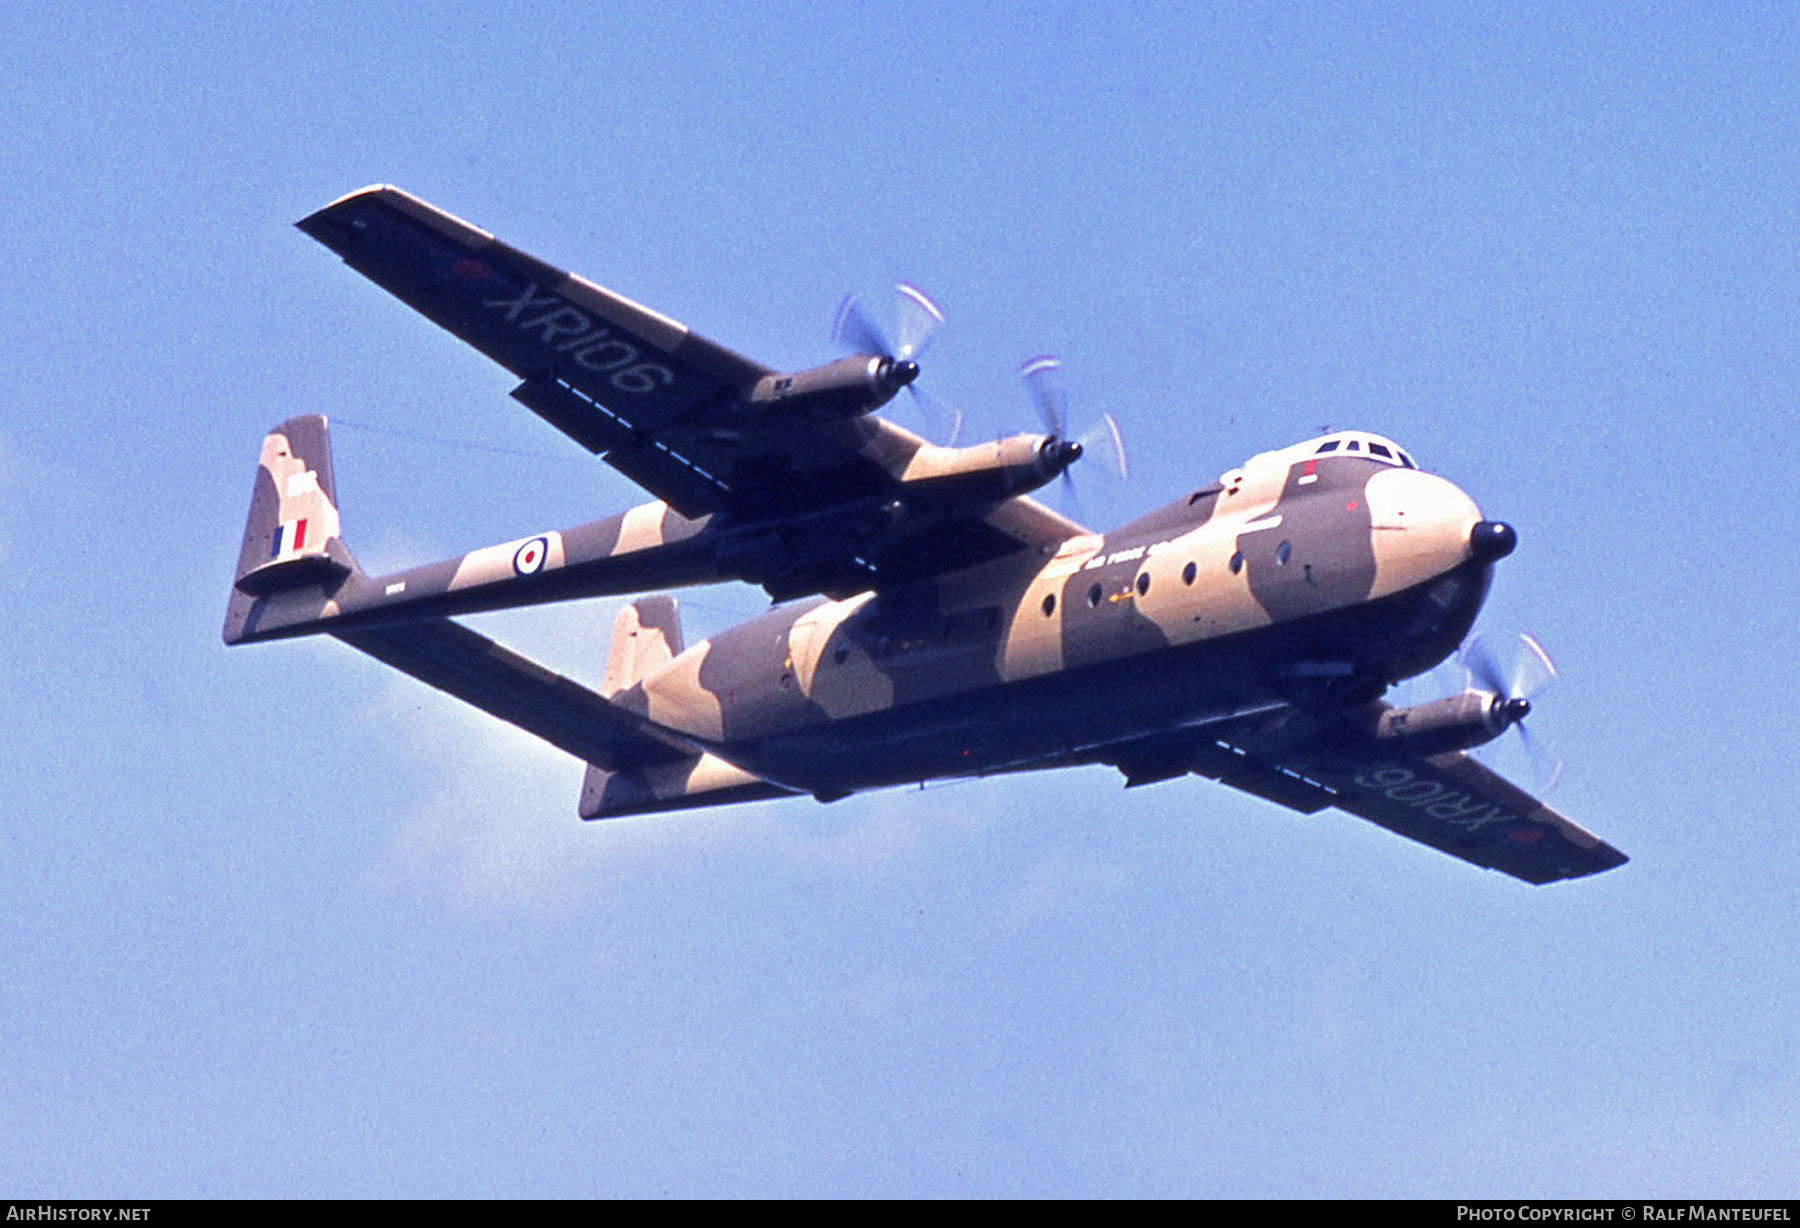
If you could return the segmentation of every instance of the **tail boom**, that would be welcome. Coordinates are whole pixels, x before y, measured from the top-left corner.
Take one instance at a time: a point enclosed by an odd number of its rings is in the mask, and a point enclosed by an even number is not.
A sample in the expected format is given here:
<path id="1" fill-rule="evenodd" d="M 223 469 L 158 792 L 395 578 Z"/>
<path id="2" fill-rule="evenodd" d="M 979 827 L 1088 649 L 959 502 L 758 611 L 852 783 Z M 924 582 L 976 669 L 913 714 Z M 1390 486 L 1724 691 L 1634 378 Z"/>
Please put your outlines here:
<path id="1" fill-rule="evenodd" d="M 283 422 L 265 437 L 223 632 L 226 644 L 387 627 L 499 609 L 710 582 L 732 577 L 721 562 L 720 537 L 708 518 L 687 519 L 660 502 L 641 505 L 617 515 L 559 531 L 545 531 L 456 557 L 378 577 L 365 575 L 342 540 L 327 423 L 322 415 L 306 415 Z"/>
<path id="2" fill-rule="evenodd" d="M 645 597 L 620 611 L 601 695 L 454 622 L 447 615 L 720 578 L 715 537 L 707 520 L 687 520 L 658 502 L 566 531 L 544 533 L 374 579 L 364 573 L 342 540 L 326 418 L 307 414 L 274 427 L 263 444 L 223 631 L 227 644 L 323 633 L 558 746 L 589 764 L 579 810 L 590 818 L 783 796 L 791 792 L 734 766 L 638 712 L 626 693 L 684 648 L 675 603 L 670 597 Z"/>

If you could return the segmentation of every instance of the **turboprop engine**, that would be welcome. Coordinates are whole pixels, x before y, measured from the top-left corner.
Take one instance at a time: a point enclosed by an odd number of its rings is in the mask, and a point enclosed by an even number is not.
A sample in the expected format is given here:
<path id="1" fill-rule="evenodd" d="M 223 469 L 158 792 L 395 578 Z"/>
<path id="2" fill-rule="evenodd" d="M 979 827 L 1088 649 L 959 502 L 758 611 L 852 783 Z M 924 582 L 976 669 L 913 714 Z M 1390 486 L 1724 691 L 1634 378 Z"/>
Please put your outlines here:
<path id="1" fill-rule="evenodd" d="M 814 420 L 831 420 L 861 416 L 881 407 L 917 378 L 920 369 L 916 362 L 889 357 L 858 354 L 798 373 L 767 375 L 756 383 L 748 400 L 752 412 L 778 412 Z"/>
<path id="2" fill-rule="evenodd" d="M 1470 749 L 1492 741 L 1529 714 L 1532 705 L 1522 697 L 1509 698 L 1498 692 L 1472 689 L 1447 698 L 1403 708 L 1382 708 L 1375 714 L 1370 731 L 1377 739 L 1402 743 L 1413 753 L 1427 755 Z"/>
<path id="3" fill-rule="evenodd" d="M 1084 453 L 1082 444 L 1053 435 L 1021 433 L 977 445 L 953 448 L 928 445 L 917 450 L 900 476 L 903 500 L 928 502 L 943 501 L 981 505 L 1037 489 L 1066 471 Z"/>

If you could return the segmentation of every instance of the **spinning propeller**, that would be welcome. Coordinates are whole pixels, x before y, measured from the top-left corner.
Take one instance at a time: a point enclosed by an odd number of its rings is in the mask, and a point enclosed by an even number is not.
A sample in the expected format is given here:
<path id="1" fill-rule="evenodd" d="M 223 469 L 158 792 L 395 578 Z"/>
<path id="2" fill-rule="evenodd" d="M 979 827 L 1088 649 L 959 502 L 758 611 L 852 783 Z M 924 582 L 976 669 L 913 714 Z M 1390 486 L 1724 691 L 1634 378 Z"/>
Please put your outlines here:
<path id="1" fill-rule="evenodd" d="M 1062 464 L 1061 481 L 1070 502 L 1075 500 L 1073 479 L 1069 466 L 1077 459 L 1090 454 L 1101 459 L 1107 470 L 1123 480 L 1129 476 L 1128 462 L 1119 426 L 1113 415 L 1106 413 L 1074 440 L 1067 437 L 1067 394 L 1063 380 L 1061 360 L 1053 355 L 1040 355 L 1023 362 L 1019 371 L 1046 432 L 1054 441 Z"/>
<path id="2" fill-rule="evenodd" d="M 1527 632 L 1519 634 L 1509 667 L 1503 665 L 1498 654 L 1482 633 L 1476 632 L 1458 651 L 1458 658 L 1465 670 L 1470 688 L 1478 687 L 1498 695 L 1500 706 L 1494 715 L 1504 728 L 1517 728 L 1524 748 L 1536 765 L 1545 783 L 1540 786 L 1546 792 L 1555 787 L 1562 771 L 1562 761 L 1543 747 L 1531 734 L 1523 721 L 1532 709 L 1531 697 L 1540 693 L 1559 677 L 1556 666 L 1539 641 Z"/>
<path id="3" fill-rule="evenodd" d="M 918 374 L 917 356 L 925 350 L 945 317 L 940 307 L 923 291 L 908 282 L 896 283 L 898 345 L 894 344 L 854 295 L 846 295 L 838 307 L 832 331 L 833 341 L 851 352 L 890 358 L 904 375 L 907 388 L 927 422 L 930 436 L 947 445 L 954 444 L 963 424 L 961 412 L 925 392 L 912 382 Z"/>
<path id="4" fill-rule="evenodd" d="M 917 358 L 928 346 L 945 319 L 942 309 L 917 286 L 902 281 L 896 284 L 896 333 L 889 335 L 854 295 L 846 295 L 838 307 L 832 333 L 834 342 L 852 352 L 885 358 L 893 364 L 897 381 L 908 389 L 928 423 L 930 437 L 947 445 L 954 445 L 964 419 L 959 411 L 921 390 L 915 382 L 918 372 Z M 1059 472 L 1070 503 L 1077 503 L 1070 466 L 1084 455 L 1099 456 L 1109 471 L 1124 479 L 1128 474 L 1128 464 L 1119 425 L 1111 414 L 1105 414 L 1078 436 L 1071 438 L 1068 431 L 1067 395 L 1063 384 L 1061 359 L 1043 354 L 1024 363 L 1019 370 L 1048 439 L 1042 444 L 1041 459 L 1044 474 Z"/>

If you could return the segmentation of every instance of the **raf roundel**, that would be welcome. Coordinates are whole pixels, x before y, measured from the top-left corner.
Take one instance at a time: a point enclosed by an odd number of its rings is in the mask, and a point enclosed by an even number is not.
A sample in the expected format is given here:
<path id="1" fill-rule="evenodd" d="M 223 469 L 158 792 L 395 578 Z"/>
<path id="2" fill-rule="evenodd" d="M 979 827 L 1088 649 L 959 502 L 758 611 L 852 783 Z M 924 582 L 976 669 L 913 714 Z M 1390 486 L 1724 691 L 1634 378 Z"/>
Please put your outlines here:
<path id="1" fill-rule="evenodd" d="M 513 566 L 515 573 L 521 576 L 534 575 L 542 569 L 548 552 L 548 541 L 546 537 L 540 536 L 529 540 L 522 544 L 514 555 Z"/>

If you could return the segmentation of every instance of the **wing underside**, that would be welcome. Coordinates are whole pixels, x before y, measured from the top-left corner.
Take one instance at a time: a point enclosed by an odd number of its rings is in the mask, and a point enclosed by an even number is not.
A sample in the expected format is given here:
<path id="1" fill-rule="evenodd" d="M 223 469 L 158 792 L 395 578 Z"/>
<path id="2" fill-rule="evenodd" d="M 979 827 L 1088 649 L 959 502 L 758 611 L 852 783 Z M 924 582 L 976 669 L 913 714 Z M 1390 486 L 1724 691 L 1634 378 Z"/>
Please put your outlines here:
<path id="1" fill-rule="evenodd" d="M 1081 533 L 1082 527 L 1022 495 L 991 504 L 896 517 L 892 509 L 909 461 L 925 441 L 875 414 L 825 419 L 780 414 L 751 404 L 750 391 L 774 371 L 620 295 L 537 259 L 396 188 L 380 186 L 351 193 L 298 223 L 301 230 L 339 254 L 351 267 L 521 378 L 512 396 L 688 519 L 711 517 L 736 537 L 725 553 L 780 600 L 816 591 L 839 595 L 911 582 Z"/>
<path id="2" fill-rule="evenodd" d="M 1269 725 L 1262 718 L 1215 727 L 1189 739 L 1160 738 L 1116 748 L 1096 757 L 1125 771 L 1128 784 L 1144 784 L 1191 772 L 1307 815 L 1333 807 L 1458 858 L 1536 884 L 1599 873 L 1626 863 L 1626 855 L 1463 752 L 1412 756 L 1359 737 L 1334 718 L 1314 725 L 1314 737 L 1277 750 L 1258 734 Z"/>

